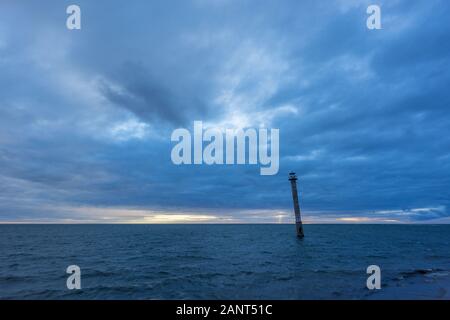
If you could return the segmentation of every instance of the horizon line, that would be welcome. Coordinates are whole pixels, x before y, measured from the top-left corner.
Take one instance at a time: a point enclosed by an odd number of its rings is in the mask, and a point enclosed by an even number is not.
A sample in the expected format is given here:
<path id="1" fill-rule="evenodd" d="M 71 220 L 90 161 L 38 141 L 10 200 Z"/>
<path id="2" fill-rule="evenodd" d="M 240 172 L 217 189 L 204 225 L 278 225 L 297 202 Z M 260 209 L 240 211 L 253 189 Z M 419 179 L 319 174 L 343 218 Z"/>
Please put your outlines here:
<path id="1" fill-rule="evenodd" d="M 265 222 L 258 223 L 252 222 L 241 222 L 219 223 L 215 222 L 207 223 L 200 223 L 198 222 L 194 223 L 190 222 L 164 223 L 147 223 L 125 222 L 111 222 L 107 223 L 103 222 L 16 222 L 18 221 L 4 222 L 0 221 L 0 225 L 290 225 L 295 226 L 295 222 L 289 223 Z M 311 223 L 303 223 L 303 225 L 450 225 L 450 222 L 313 222 Z"/>

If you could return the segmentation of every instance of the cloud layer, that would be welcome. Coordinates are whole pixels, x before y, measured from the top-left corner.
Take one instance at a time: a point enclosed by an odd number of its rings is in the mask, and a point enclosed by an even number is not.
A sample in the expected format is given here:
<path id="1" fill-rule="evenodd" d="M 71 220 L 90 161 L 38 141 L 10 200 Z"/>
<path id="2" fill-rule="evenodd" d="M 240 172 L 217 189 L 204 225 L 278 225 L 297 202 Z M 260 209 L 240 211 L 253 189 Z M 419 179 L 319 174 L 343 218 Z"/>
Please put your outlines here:
<path id="1" fill-rule="evenodd" d="M 291 202 L 287 173 L 291 170 L 298 172 L 304 217 L 311 222 L 447 222 L 450 216 L 450 94 L 448 88 L 450 81 L 450 5 L 445 1 L 381 1 L 383 30 L 370 31 L 366 27 L 366 1 L 182 1 L 169 4 L 162 1 L 105 2 L 77 1 L 82 11 L 82 30 L 70 31 L 65 28 L 65 8 L 72 2 L 50 1 L 35 3 L 7 0 L 0 3 L 0 222 L 159 222 L 167 216 L 167 222 L 291 222 Z M 201 120 L 210 125 L 241 127 L 267 127 L 280 129 L 280 174 L 268 177 L 259 176 L 259 166 L 174 166 L 170 159 L 170 133 L 178 127 L 191 128 L 194 120 Z"/>

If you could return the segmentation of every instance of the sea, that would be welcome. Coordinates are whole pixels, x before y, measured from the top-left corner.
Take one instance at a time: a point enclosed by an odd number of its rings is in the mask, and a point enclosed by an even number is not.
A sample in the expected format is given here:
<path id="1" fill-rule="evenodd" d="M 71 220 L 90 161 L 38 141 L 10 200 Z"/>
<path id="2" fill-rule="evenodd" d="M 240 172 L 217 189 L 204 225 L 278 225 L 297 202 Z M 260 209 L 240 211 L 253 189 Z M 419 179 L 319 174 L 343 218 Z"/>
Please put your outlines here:
<path id="1" fill-rule="evenodd" d="M 450 225 L 304 225 L 305 239 L 296 238 L 294 224 L 199 224 L 195 225 L 0 225 L 0 299 L 269 299 L 450 299 Z M 81 274 L 81 290 L 68 290 L 66 283 L 69 276 L 66 268 L 71 265 L 79 266 Z M 366 285 L 369 265 L 378 265 L 381 271 L 381 289 L 369 290 Z"/>

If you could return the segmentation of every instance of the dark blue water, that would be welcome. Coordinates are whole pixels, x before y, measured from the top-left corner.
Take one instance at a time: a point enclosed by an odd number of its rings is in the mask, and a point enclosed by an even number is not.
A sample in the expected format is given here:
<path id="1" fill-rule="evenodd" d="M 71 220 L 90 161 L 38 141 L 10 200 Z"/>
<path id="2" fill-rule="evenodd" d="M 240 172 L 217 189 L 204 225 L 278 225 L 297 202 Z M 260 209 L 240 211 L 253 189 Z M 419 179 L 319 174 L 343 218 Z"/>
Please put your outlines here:
<path id="1" fill-rule="evenodd" d="M 366 266 L 374 264 L 381 266 L 383 288 L 386 292 L 413 277 L 420 277 L 427 273 L 436 272 L 446 275 L 450 268 L 450 225 L 305 225 L 306 237 L 302 240 L 296 239 L 294 225 L 0 225 L 0 298 L 6 299 L 291 299 L 365 299 L 375 295 L 366 288 Z M 66 267 L 74 264 L 80 266 L 82 275 L 82 290 L 72 292 L 66 288 Z"/>

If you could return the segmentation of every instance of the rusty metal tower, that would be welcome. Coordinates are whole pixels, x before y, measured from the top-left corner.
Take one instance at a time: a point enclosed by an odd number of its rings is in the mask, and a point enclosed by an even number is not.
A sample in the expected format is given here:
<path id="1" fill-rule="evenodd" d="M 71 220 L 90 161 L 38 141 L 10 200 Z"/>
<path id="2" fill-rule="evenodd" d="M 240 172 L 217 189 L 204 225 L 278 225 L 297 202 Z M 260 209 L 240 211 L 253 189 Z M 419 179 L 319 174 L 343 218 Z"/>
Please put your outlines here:
<path id="1" fill-rule="evenodd" d="M 305 237 L 304 236 L 303 228 L 301 218 L 299 203 L 297 188 L 297 177 L 295 173 L 290 171 L 289 176 L 289 180 L 291 183 L 292 194 L 294 206 L 295 216 L 296 226 L 297 236 L 301 238 Z"/>

